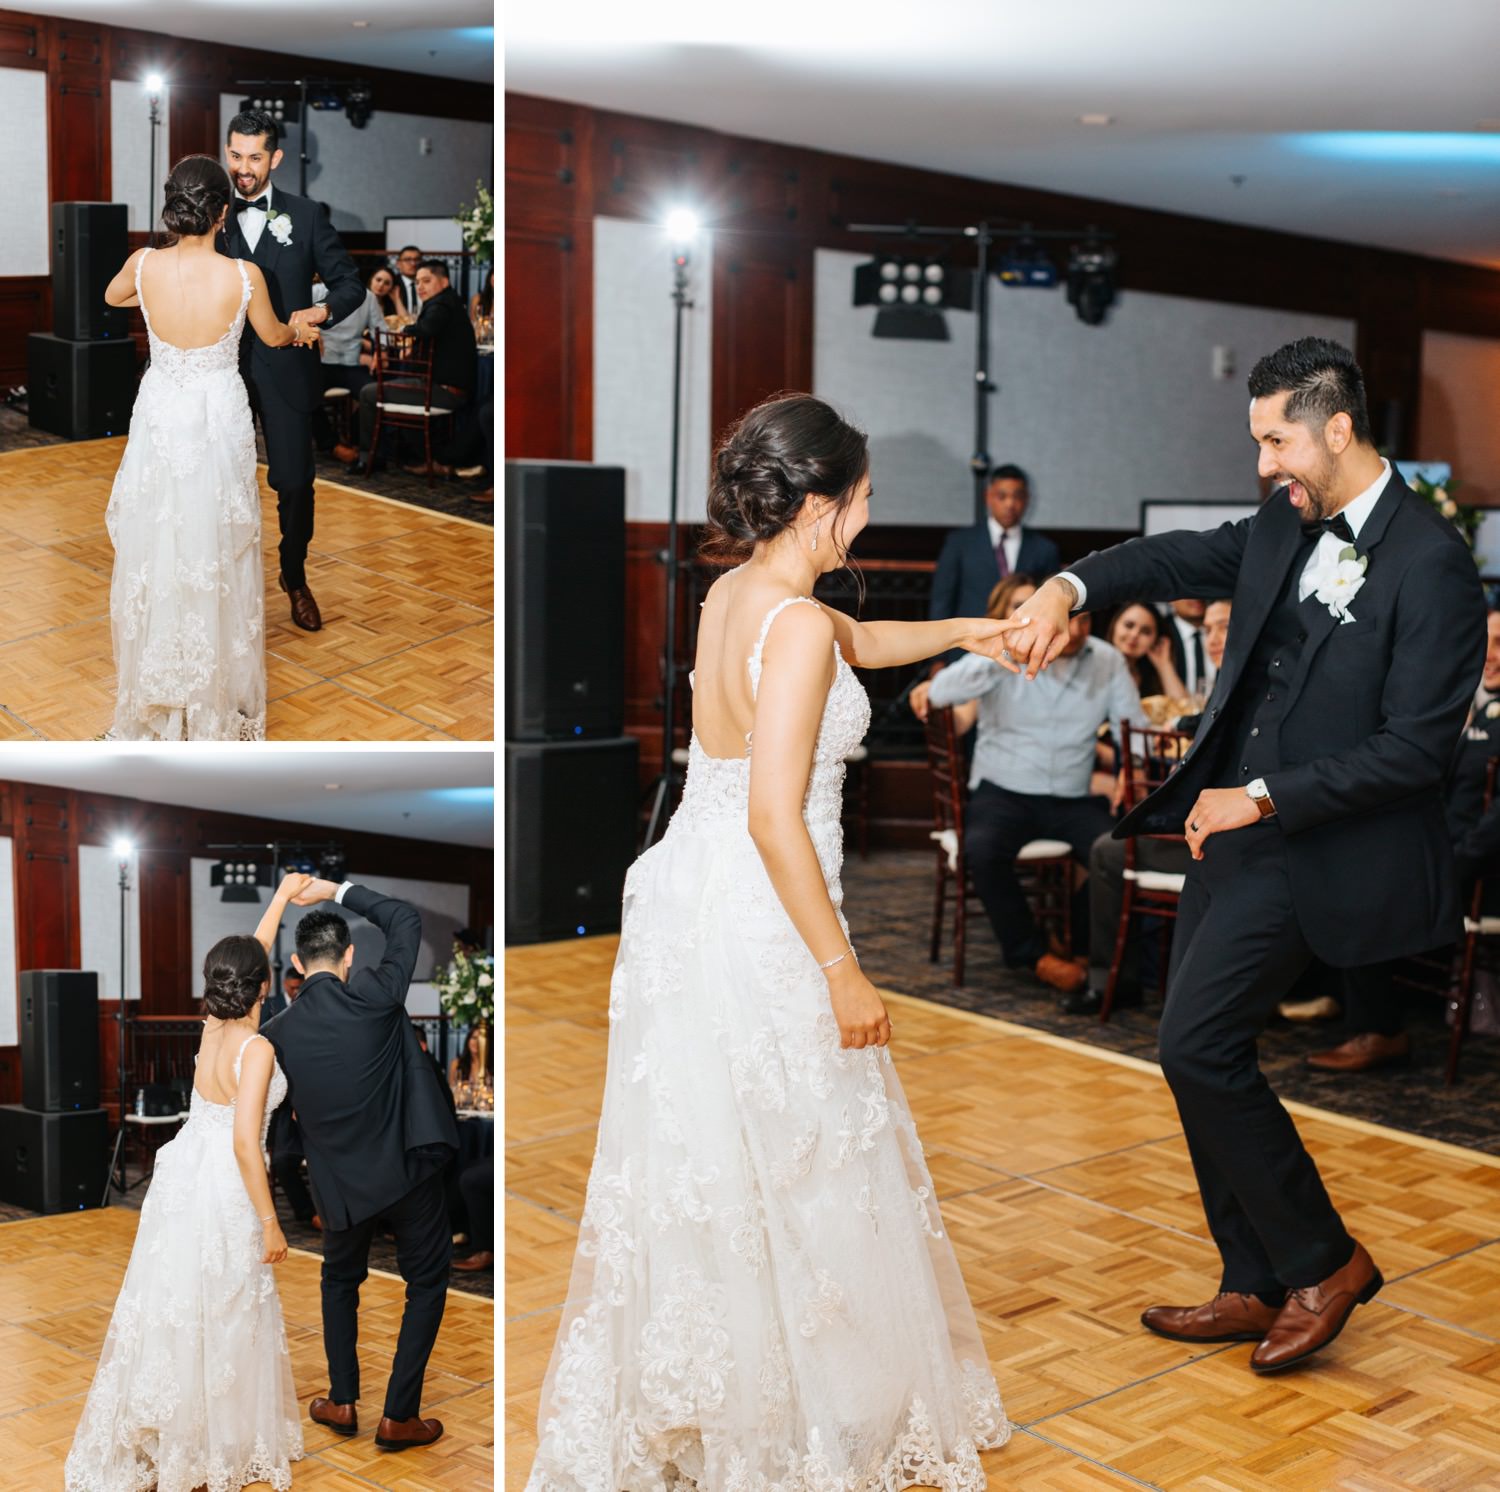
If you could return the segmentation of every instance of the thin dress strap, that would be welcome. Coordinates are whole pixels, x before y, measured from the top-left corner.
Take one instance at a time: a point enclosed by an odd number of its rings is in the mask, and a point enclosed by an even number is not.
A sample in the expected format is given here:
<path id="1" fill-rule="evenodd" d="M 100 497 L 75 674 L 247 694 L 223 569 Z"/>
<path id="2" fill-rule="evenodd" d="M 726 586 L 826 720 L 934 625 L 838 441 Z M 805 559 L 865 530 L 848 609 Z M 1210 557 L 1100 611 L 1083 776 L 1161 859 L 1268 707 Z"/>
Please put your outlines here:
<path id="1" fill-rule="evenodd" d="M 134 279 L 138 303 L 148 330 L 150 330 L 150 318 L 145 305 L 141 281 L 141 274 L 145 259 L 154 249 L 148 245 L 143 251 L 137 262 Z"/>
<path id="2" fill-rule="evenodd" d="M 763 621 L 752 653 L 747 661 L 752 691 L 752 698 L 756 698 L 762 671 L 762 653 L 770 629 L 774 621 L 785 608 L 793 604 L 802 603 L 810 604 L 822 610 L 821 605 L 810 597 L 792 596 L 783 599 L 772 608 Z"/>
<path id="3" fill-rule="evenodd" d="M 250 1043 L 258 1039 L 265 1040 L 259 1033 L 251 1033 L 242 1044 L 236 1056 L 233 1067 L 236 1083 L 236 1093 L 241 1077 L 241 1064 L 244 1052 L 248 1047 Z"/>

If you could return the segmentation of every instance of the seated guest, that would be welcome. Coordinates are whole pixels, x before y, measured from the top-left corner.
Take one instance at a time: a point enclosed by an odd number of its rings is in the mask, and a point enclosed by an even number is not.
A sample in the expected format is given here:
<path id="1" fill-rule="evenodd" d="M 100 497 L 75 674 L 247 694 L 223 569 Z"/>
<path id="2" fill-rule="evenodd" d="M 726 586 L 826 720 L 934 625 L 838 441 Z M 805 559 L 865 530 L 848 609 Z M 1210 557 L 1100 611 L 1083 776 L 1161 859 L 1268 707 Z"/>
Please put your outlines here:
<path id="1" fill-rule="evenodd" d="M 470 1221 L 470 1241 L 474 1251 L 467 1258 L 454 1260 L 450 1268 L 462 1272 L 476 1272 L 493 1267 L 494 1161 L 492 1156 L 465 1168 L 458 1180 Z"/>
<path id="2" fill-rule="evenodd" d="M 487 319 L 493 316 L 494 288 L 494 271 L 492 267 L 487 273 L 484 286 L 470 298 L 470 319 L 477 322 L 481 317 Z"/>
<path id="3" fill-rule="evenodd" d="M 1183 599 L 1171 603 L 1170 609 L 1163 614 L 1164 632 L 1171 650 L 1173 667 L 1185 686 L 1185 693 L 1205 700 L 1210 691 L 1217 671 L 1206 656 L 1206 640 L 1203 634 L 1205 602 L 1197 599 Z"/>
<path id="4" fill-rule="evenodd" d="M 1154 608 L 1143 602 L 1130 602 L 1117 611 L 1108 628 L 1107 640 L 1122 654 L 1142 699 L 1157 696 L 1178 700 L 1190 694 L 1173 663 L 1170 641 L 1163 632 L 1160 620 Z"/>
<path id="5" fill-rule="evenodd" d="M 374 291 L 367 288 L 364 302 L 342 320 L 326 329 L 322 338 L 322 376 L 324 389 L 343 388 L 356 397 L 373 378 L 362 357 L 363 338 L 386 324 Z M 318 411 L 320 418 L 315 428 L 315 438 L 320 450 L 331 451 L 334 444 L 326 405 Z M 319 278 L 313 285 L 313 302 L 318 305 L 327 299 L 327 290 Z"/>
<path id="6" fill-rule="evenodd" d="M 1023 469 L 1008 463 L 992 470 L 986 492 L 987 515 L 984 522 L 949 533 L 944 542 L 933 579 L 928 616 L 934 620 L 980 615 L 986 598 L 998 581 L 1020 571 L 1046 578 L 1060 566 L 1059 550 L 1051 539 L 1022 525 L 1029 502 L 1029 481 Z M 960 649 L 945 655 L 950 662 L 965 656 Z"/>
<path id="7" fill-rule="evenodd" d="M 404 320 L 414 320 L 420 312 L 420 295 L 417 284 L 417 277 L 422 261 L 422 254 L 419 246 L 407 245 L 399 251 L 396 263 L 396 272 L 393 293 L 396 304 L 396 313 Z"/>
<path id="8" fill-rule="evenodd" d="M 383 317 L 395 316 L 400 312 L 395 295 L 395 274 L 387 265 L 377 264 L 370 272 L 367 281 L 367 289 L 375 296 Z"/>
<path id="9" fill-rule="evenodd" d="M 1037 586 L 1033 577 L 1024 573 L 1016 573 L 996 585 L 990 594 L 984 616 L 995 619 L 1008 619 L 1035 593 Z M 978 702 L 973 700 L 953 705 L 953 721 L 956 734 L 962 736 L 972 729 L 978 717 L 979 709 Z M 908 704 L 917 718 L 925 723 L 930 712 L 929 697 L 931 680 L 922 680 L 908 692 Z"/>
<path id="10" fill-rule="evenodd" d="M 1066 995 L 1060 1003 L 1064 1013 L 1076 1015 L 1097 1014 L 1101 1007 L 1116 944 L 1123 901 L 1125 858 L 1125 843 L 1106 831 L 1092 844 L 1089 861 L 1089 963 L 1086 987 Z M 1140 837 L 1135 840 L 1136 869 L 1185 875 L 1191 857 L 1185 841 Z M 1218 599 L 1205 607 L 1203 633 L 1207 660 L 1215 670 L 1221 664 L 1227 642 L 1232 603 Z M 1138 937 L 1127 941 L 1114 1003 L 1123 1007 L 1140 1003 Z M 1178 718 L 1176 728 L 1190 733 L 1197 728 L 1201 715 Z"/>
<path id="11" fill-rule="evenodd" d="M 457 411 L 469 402 L 477 382 L 477 352 L 473 328 L 456 293 L 449 284 L 447 266 L 442 260 L 425 260 L 417 270 L 418 293 L 422 296 L 422 315 L 406 330 L 411 336 L 431 341 L 433 361 L 430 408 Z M 371 449 L 380 385 L 372 381 L 359 391 L 359 450 L 340 445 L 332 453 L 361 475 L 369 475 L 380 466 L 378 454 Z M 387 389 L 418 389 L 418 385 L 401 381 L 388 381 Z"/>
<path id="12" fill-rule="evenodd" d="M 479 1079 L 479 1066 L 480 1031 L 478 1026 L 470 1028 L 467 1034 L 463 1051 L 450 1062 L 448 1078 L 450 1088 L 455 1088 L 461 1083 L 472 1083 Z M 486 1043 L 483 1076 L 485 1082 L 493 1087 L 493 1043 Z"/>
<path id="13" fill-rule="evenodd" d="M 1486 812 L 1483 805 L 1489 763 L 1500 751 L 1500 654 L 1500 610 L 1488 613 L 1486 655 L 1475 708 L 1450 761 L 1444 783 L 1445 819 L 1454 850 L 1465 914 L 1476 879 L 1500 871 L 1500 800 Z M 1333 1049 L 1306 1057 L 1308 1067 L 1331 1073 L 1357 1073 L 1408 1060 L 1412 1044 L 1405 1028 L 1403 998 L 1394 981 L 1395 964 L 1386 963 L 1341 971 L 1345 1040 Z M 1489 903 L 1492 890 L 1487 885 L 1484 899 Z"/>
<path id="14" fill-rule="evenodd" d="M 1090 847 L 1110 823 L 1109 805 L 1089 792 L 1098 728 L 1107 719 L 1118 732 L 1122 719 L 1141 720 L 1140 698 L 1118 652 L 1091 636 L 1087 613 L 1070 619 L 1068 640 L 1053 666 L 1030 681 L 979 655 L 968 654 L 933 677 L 926 698 L 932 707 L 946 707 L 977 698 L 979 708 L 965 829 L 965 857 L 970 874 L 1010 968 L 1032 970 L 1042 982 L 1067 992 L 1078 988 L 1087 976 L 1077 963 L 1049 953 L 1016 874 L 1015 857 L 1027 842 L 1044 837 L 1067 841 L 1077 862 L 1086 866 Z M 1074 927 L 1083 930 L 1086 897 L 1080 897 Z M 1041 687 L 1055 674 L 1051 689 Z"/>

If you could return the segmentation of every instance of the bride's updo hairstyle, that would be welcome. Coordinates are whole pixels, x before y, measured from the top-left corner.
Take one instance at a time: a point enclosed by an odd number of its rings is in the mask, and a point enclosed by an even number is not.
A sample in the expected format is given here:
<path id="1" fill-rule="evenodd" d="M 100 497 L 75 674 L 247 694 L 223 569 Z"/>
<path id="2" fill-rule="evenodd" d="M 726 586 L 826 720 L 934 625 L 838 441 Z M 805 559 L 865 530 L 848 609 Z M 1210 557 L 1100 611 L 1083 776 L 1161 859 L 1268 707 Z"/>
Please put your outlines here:
<path id="1" fill-rule="evenodd" d="M 731 428 L 715 452 L 702 553 L 712 561 L 733 565 L 747 559 L 757 544 L 777 538 L 796 520 L 809 494 L 822 494 L 836 504 L 830 528 L 836 544 L 840 518 L 870 466 L 866 433 L 845 422 L 828 403 L 806 393 L 780 394 L 754 407 Z"/>
<path id="2" fill-rule="evenodd" d="M 221 163 L 206 155 L 190 155 L 177 162 L 165 184 L 162 217 L 163 225 L 175 236 L 202 236 L 212 231 L 232 195 L 229 178 Z"/>
<path id="3" fill-rule="evenodd" d="M 242 1018 L 254 1008 L 263 987 L 271 978 L 267 952 L 255 938 L 247 935 L 231 935 L 222 939 L 209 951 L 204 964 L 204 1002 L 208 1014 L 224 1021 Z"/>

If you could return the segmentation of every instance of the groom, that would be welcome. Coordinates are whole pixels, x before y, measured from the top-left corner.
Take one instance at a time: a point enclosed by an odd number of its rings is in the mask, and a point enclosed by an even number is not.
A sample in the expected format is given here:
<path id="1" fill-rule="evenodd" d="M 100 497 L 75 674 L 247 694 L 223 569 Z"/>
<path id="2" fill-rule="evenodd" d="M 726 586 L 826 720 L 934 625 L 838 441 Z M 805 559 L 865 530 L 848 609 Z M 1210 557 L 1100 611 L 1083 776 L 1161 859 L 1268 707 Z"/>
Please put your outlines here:
<path id="1" fill-rule="evenodd" d="M 393 1452 L 433 1443 L 444 1433 L 441 1421 L 419 1417 L 423 1378 L 444 1311 L 452 1245 L 442 1172 L 458 1145 L 456 1126 L 433 1065 L 420 1048 L 404 1004 L 421 943 L 420 917 L 412 906 L 357 885 L 313 879 L 294 900 L 299 906 L 333 901 L 365 917 L 386 935 L 380 966 L 351 975 L 353 952 L 347 922 L 333 909 L 308 913 L 297 926 L 294 963 L 306 978 L 295 1004 L 263 1028 L 286 1075 L 323 1233 L 322 1308 L 331 1389 L 309 1405 L 310 1418 L 344 1436 L 358 1433 L 357 1306 L 377 1218 L 396 1232 L 398 1270 L 407 1284 L 406 1303 L 375 1445 Z"/>
<path id="2" fill-rule="evenodd" d="M 234 190 L 226 225 L 216 244 L 222 254 L 253 261 L 262 269 L 276 315 L 289 324 L 332 325 L 362 306 L 365 293 L 354 264 L 319 204 L 272 186 L 269 175 L 282 161 L 277 124 L 267 113 L 251 110 L 234 115 L 227 130 L 226 159 Z M 293 623 L 307 631 L 321 630 L 321 615 L 306 579 L 305 564 L 314 524 L 314 463 L 311 416 L 322 404 L 324 387 L 318 358 L 300 350 L 266 348 L 248 325 L 241 344 L 241 369 L 266 440 L 269 484 L 277 494 L 281 533 L 279 585 L 289 594 Z M 329 293 L 322 304 L 313 306 L 312 276 L 319 273 Z"/>
<path id="3" fill-rule="evenodd" d="M 1032 676 L 1062 649 L 1071 610 L 1105 610 L 1126 600 L 1233 596 L 1233 615 L 1221 672 L 1189 753 L 1164 785 L 1122 821 L 1115 834 L 1184 834 L 1193 858 L 1181 899 L 1159 1040 L 1160 1064 L 1176 1100 L 1211 1233 L 1222 1256 L 1222 1283 L 1214 1301 L 1195 1307 L 1154 1306 L 1141 1319 L 1152 1332 L 1186 1342 L 1256 1341 L 1251 1369 L 1271 1374 L 1303 1361 L 1334 1340 L 1357 1305 L 1372 1299 L 1384 1281 L 1369 1253 L 1348 1234 L 1294 1125 L 1258 1068 L 1257 1033 L 1313 957 L 1345 969 L 1418 953 L 1455 940 L 1460 923 L 1453 857 L 1445 830 L 1442 779 L 1475 692 L 1485 653 L 1485 610 L 1474 560 L 1453 525 L 1413 493 L 1373 445 L 1362 376 L 1350 352 L 1332 341 L 1305 338 L 1262 359 L 1250 374 L 1250 431 L 1260 450 L 1259 473 L 1279 485 L 1255 516 L 1206 533 L 1167 533 L 1096 553 L 1047 584 L 1020 610 L 1001 661 Z"/>

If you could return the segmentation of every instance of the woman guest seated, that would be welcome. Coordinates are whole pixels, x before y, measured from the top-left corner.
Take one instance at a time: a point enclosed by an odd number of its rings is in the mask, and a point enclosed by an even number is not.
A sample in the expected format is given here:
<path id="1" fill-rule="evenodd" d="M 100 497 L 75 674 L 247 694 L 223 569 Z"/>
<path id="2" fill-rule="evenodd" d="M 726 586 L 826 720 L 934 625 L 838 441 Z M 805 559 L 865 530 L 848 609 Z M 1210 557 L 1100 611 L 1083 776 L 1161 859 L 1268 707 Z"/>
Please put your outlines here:
<path id="1" fill-rule="evenodd" d="M 395 295 L 395 277 L 393 272 L 387 265 L 379 264 L 372 269 L 367 280 L 367 288 L 375 296 L 382 317 L 391 317 L 398 315 L 399 307 Z"/>
<path id="2" fill-rule="evenodd" d="M 478 1026 L 470 1028 L 467 1035 L 463 1052 L 449 1064 L 449 1088 L 457 1089 L 460 1084 L 471 1084 L 477 1081 L 480 1044 L 480 1031 Z M 493 1045 L 488 1042 L 485 1046 L 483 1080 L 488 1086 L 493 1087 Z"/>
<path id="3" fill-rule="evenodd" d="M 488 272 L 483 288 L 470 297 L 470 321 L 477 322 L 482 318 L 488 321 L 493 315 L 494 289 L 494 269 Z"/>
<path id="4" fill-rule="evenodd" d="M 1122 655 L 1148 711 L 1152 698 L 1181 702 L 1189 699 L 1189 693 L 1174 665 L 1170 640 L 1162 631 L 1155 609 L 1142 602 L 1130 602 L 1118 610 L 1108 630 L 1107 639 Z"/>

